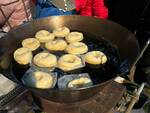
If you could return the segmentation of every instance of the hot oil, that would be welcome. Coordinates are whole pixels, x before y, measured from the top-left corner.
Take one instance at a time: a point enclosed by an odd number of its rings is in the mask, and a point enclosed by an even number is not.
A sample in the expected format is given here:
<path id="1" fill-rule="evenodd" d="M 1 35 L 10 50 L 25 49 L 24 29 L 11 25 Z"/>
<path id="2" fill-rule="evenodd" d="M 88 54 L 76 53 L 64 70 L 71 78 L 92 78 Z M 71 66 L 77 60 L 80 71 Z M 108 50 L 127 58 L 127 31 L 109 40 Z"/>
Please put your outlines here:
<path id="1" fill-rule="evenodd" d="M 88 33 L 84 33 L 84 37 L 85 37 L 83 41 L 83 42 L 87 44 L 89 50 L 87 51 L 100 51 L 104 53 L 107 57 L 107 61 L 106 64 L 98 66 L 90 65 L 92 66 L 86 66 L 83 70 L 83 72 L 89 73 L 90 76 L 94 84 L 96 84 L 104 82 L 111 79 L 115 77 L 119 70 L 119 66 L 120 62 L 119 55 L 117 49 L 112 46 L 109 42 L 103 39 L 101 39 L 103 38 L 99 36 L 95 36 L 93 35 Z"/>
<path id="2" fill-rule="evenodd" d="M 119 71 L 120 61 L 118 52 L 116 48 L 112 46 L 109 42 L 103 39 L 101 38 L 103 37 L 93 35 L 88 33 L 82 32 L 84 35 L 84 40 L 82 42 L 88 45 L 88 51 L 100 51 L 104 53 L 106 55 L 108 60 L 107 60 L 106 64 L 97 66 L 88 66 L 86 63 L 86 66 L 84 68 L 75 70 L 73 71 L 68 72 L 64 72 L 58 69 L 55 69 L 55 70 L 58 74 L 59 77 L 64 76 L 62 75 L 73 74 L 84 73 L 88 73 L 93 82 L 93 84 L 98 84 L 104 82 L 113 78 L 114 78 Z"/>
<path id="3" fill-rule="evenodd" d="M 89 50 L 87 51 L 100 51 L 104 53 L 107 57 L 108 60 L 107 60 L 106 64 L 102 65 L 98 67 L 92 66 L 85 66 L 85 67 L 81 69 L 76 71 L 76 70 L 69 73 L 67 74 L 85 73 L 88 73 L 90 76 L 94 84 L 98 84 L 106 81 L 111 79 L 115 77 L 119 70 L 120 61 L 119 56 L 117 49 L 112 46 L 109 42 L 103 39 L 99 36 L 95 36 L 95 35 L 83 32 L 84 36 L 84 40 L 81 42 L 85 42 L 83 43 L 87 44 Z M 13 58 L 12 65 L 12 70 L 15 77 L 16 78 L 21 82 L 21 79 L 24 74 L 30 67 L 29 65 L 22 66 L 17 64 Z M 58 73 L 58 77 L 63 76 L 61 75 L 66 75 L 67 73 L 64 72 L 59 69 L 55 69 L 54 71 Z M 38 51 L 37 50 L 35 54 L 34 52 L 34 55 L 40 52 Z"/>

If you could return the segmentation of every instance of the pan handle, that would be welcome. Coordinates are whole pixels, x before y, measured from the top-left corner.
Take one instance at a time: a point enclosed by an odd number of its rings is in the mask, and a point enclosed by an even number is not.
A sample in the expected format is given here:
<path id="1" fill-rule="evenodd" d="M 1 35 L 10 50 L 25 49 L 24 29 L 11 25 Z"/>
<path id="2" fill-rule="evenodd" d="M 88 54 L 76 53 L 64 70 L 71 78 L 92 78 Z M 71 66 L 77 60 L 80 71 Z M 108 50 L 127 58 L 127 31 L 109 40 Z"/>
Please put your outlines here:
<path id="1" fill-rule="evenodd" d="M 132 65 L 131 64 L 131 68 L 129 68 L 130 66 L 127 65 L 127 62 L 129 61 L 126 60 L 121 64 L 120 69 L 121 70 L 119 74 L 117 75 L 119 76 L 127 79 L 133 82 L 134 82 L 134 76 L 136 68 L 136 65 L 137 63 L 143 55 L 146 50 L 148 47 L 150 43 L 150 37 L 147 42 L 145 44 L 141 51 L 135 60 Z"/>
<path id="2" fill-rule="evenodd" d="M 142 83 L 140 87 L 135 93 L 132 97 L 131 101 L 128 106 L 128 107 L 125 112 L 126 113 L 131 113 L 132 110 L 135 104 L 135 103 L 139 101 L 140 95 L 144 88 L 145 84 L 146 83 Z"/>
<path id="3" fill-rule="evenodd" d="M 135 60 L 131 67 L 128 77 L 133 83 L 134 81 L 134 76 L 133 71 L 135 71 L 136 65 L 137 63 L 141 58 L 148 47 L 150 43 L 150 37 L 145 44 L 141 51 Z"/>
<path id="4" fill-rule="evenodd" d="M 146 50 L 148 47 L 150 43 L 150 38 L 149 38 L 142 49 L 142 50 L 138 56 L 137 57 L 133 64 L 132 64 L 131 68 L 133 68 L 137 63 L 143 55 Z"/>

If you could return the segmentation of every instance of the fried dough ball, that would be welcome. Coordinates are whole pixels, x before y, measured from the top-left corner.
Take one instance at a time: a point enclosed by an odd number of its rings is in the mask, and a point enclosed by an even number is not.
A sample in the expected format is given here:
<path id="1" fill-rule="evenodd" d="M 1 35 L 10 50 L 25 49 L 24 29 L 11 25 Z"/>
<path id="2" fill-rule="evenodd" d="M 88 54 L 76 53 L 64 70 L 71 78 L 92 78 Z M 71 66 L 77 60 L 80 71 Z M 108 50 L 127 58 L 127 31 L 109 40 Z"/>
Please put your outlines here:
<path id="1" fill-rule="evenodd" d="M 22 65 L 25 65 L 31 62 L 32 58 L 32 53 L 30 49 L 23 47 L 22 48 L 18 48 L 14 53 L 13 55 L 16 62 Z"/>

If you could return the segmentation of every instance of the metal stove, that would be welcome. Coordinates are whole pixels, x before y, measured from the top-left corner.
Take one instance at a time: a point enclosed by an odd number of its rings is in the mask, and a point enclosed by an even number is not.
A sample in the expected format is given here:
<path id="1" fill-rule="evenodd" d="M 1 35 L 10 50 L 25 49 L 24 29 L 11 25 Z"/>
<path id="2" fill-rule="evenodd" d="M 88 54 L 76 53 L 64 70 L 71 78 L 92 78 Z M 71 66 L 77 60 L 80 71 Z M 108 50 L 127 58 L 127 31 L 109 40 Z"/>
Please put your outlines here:
<path id="1" fill-rule="evenodd" d="M 48 113 L 113 113 L 118 109 L 123 102 L 120 100 L 122 100 L 125 93 L 125 87 L 115 82 L 111 82 L 113 83 L 108 84 L 102 91 L 93 97 L 90 98 L 86 100 L 74 103 L 57 103 L 50 101 L 46 100 L 43 98 L 35 97 L 34 95 L 34 101 L 33 99 L 30 92 L 19 86 L 15 89 L 16 91 L 11 92 L 7 95 L 0 99 L 1 109 L 0 113 L 43 113 L 41 112 Z M 39 107 L 40 109 L 37 108 Z"/>
<path id="2" fill-rule="evenodd" d="M 86 100 L 78 102 L 72 103 L 57 103 L 43 99 L 44 98 L 36 98 L 35 101 L 37 101 L 38 105 L 40 105 L 40 106 L 44 112 L 49 113 L 109 113 L 116 105 L 120 100 L 123 95 L 123 94 L 125 90 L 123 86 L 118 84 L 114 82 L 112 82 L 105 87 L 103 91 L 99 93 L 95 96 Z"/>

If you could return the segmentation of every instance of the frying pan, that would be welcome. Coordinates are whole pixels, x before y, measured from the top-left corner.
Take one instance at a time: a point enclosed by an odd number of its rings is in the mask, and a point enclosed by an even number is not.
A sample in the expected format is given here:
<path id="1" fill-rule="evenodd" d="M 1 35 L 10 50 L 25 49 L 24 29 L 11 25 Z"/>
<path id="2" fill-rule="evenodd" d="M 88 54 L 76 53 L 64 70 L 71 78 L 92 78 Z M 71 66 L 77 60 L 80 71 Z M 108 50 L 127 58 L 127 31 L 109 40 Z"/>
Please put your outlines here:
<path id="1" fill-rule="evenodd" d="M 110 21 L 108 20 L 98 19 L 93 17 L 89 17 L 79 16 L 74 15 L 72 16 L 55 16 L 34 20 L 12 29 L 6 36 L 0 39 L 0 72 L 10 79 L 21 85 L 24 85 L 18 80 L 18 76 L 23 76 L 21 75 L 16 76 L 12 74 L 11 66 L 12 62 L 12 55 L 15 49 L 17 49 L 23 39 L 30 37 L 33 37 L 35 33 L 39 30 L 44 29 L 51 30 L 57 28 L 55 27 L 60 27 L 65 26 L 69 28 L 73 31 L 77 31 L 86 32 L 93 35 L 92 39 L 101 41 L 99 40 L 101 39 L 97 37 L 101 37 L 108 42 L 111 43 L 112 46 L 116 48 L 119 53 L 120 61 L 122 62 L 126 59 L 128 60 L 129 68 L 130 70 L 130 68 L 140 51 L 138 43 L 134 35 L 129 31 L 125 28 L 118 24 Z M 80 101 L 91 97 L 95 95 L 99 92 L 110 82 L 118 75 L 113 75 L 108 79 L 107 79 L 103 82 L 98 84 L 91 87 L 84 88 L 73 90 L 61 90 L 55 89 L 42 90 L 40 89 L 32 88 L 26 87 L 33 92 L 33 94 L 55 102 L 64 102 L 66 103 Z"/>

